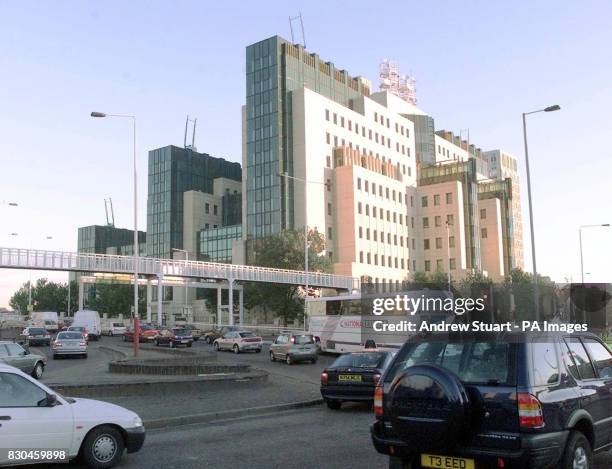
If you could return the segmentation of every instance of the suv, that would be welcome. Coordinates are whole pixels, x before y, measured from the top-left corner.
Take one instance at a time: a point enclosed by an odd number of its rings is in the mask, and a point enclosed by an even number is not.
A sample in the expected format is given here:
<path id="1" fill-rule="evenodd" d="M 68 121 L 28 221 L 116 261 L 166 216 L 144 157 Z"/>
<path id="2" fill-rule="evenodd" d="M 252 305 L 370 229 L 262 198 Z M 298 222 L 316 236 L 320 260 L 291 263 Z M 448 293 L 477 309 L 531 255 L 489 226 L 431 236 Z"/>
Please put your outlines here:
<path id="1" fill-rule="evenodd" d="M 593 453 L 607 451 L 612 444 L 612 353 L 597 336 L 587 333 L 569 334 L 516 334 L 506 333 L 478 337 L 413 339 L 404 345 L 383 375 L 375 391 L 374 402 L 376 421 L 371 428 L 372 440 L 377 451 L 390 456 L 389 467 L 480 468 L 485 467 L 590 468 Z"/>
<path id="2" fill-rule="evenodd" d="M 303 362 L 308 361 L 314 364 L 317 362 L 317 347 L 314 338 L 311 334 L 303 333 L 282 332 L 270 346 L 269 356 L 271 361 L 283 360 L 290 365 L 296 362 Z"/>

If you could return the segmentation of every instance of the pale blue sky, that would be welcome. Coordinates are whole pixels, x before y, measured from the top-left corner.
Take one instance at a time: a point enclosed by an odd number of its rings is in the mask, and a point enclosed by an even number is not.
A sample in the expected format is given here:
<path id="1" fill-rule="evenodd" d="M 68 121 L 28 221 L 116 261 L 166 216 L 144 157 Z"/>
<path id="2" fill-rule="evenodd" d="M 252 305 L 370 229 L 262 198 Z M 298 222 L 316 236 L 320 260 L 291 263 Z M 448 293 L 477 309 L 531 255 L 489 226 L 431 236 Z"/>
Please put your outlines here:
<path id="1" fill-rule="evenodd" d="M 238 162 L 241 157 L 240 106 L 245 102 L 244 47 L 250 43 L 277 34 L 291 39 L 287 17 L 303 11 L 308 49 L 355 75 L 364 75 L 377 84 L 378 61 L 388 56 L 417 77 L 419 106 L 435 117 L 437 127 L 456 131 L 469 127 L 472 141 L 484 149 L 503 148 L 523 161 L 521 112 L 560 103 L 562 112 L 530 116 L 529 124 L 539 271 L 559 279 L 579 276 L 578 224 L 612 222 L 612 154 L 608 140 L 612 123 L 612 62 L 610 58 L 612 4 L 608 1 L 526 1 L 502 2 L 480 1 L 295 2 L 109 1 L 0 1 L 0 200 L 18 201 L 19 209 L 0 205 L 0 246 L 42 246 L 75 251 L 78 226 L 104 223 L 103 198 L 114 198 L 117 226 L 132 227 L 131 140 L 129 121 L 89 118 L 90 110 L 138 115 L 140 228 L 146 228 L 146 156 L 149 149 L 169 144 L 182 144 L 185 115 L 198 117 L 197 149 Z M 612 228 L 585 232 L 585 270 L 591 280 L 612 281 Z M 0 306 L 5 306 L 12 291 L 27 278 L 27 273 L 0 269 Z M 525 234 L 528 238 L 526 197 L 524 193 Z M 66 279 L 66 274 L 48 274 L 50 278 Z M 19 239 L 7 235 L 19 231 Z M 42 241 L 47 234 L 55 239 Z"/>

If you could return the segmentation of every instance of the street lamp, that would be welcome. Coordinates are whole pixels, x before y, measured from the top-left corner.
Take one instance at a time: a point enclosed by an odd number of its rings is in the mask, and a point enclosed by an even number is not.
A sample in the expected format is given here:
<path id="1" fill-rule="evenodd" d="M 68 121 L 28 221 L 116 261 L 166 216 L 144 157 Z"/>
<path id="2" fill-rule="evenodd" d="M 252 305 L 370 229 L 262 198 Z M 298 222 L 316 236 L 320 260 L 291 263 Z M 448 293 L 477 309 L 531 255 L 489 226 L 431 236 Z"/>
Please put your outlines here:
<path id="1" fill-rule="evenodd" d="M 524 145 L 527 181 L 530 228 L 530 232 L 532 255 L 534 289 L 534 297 L 536 320 L 539 320 L 539 300 L 538 285 L 536 261 L 535 239 L 534 232 L 532 201 L 528 149 L 526 118 L 527 115 L 543 112 L 550 112 L 557 111 L 561 109 L 559 105 L 553 105 L 542 109 L 525 113 L 522 114 Z"/>
<path id="2" fill-rule="evenodd" d="M 309 267 L 308 254 L 309 250 L 308 243 L 308 234 L 307 211 L 308 207 L 307 190 L 307 184 L 309 183 L 320 184 L 328 187 L 328 182 L 313 181 L 289 175 L 286 173 L 278 173 L 279 177 L 283 177 L 287 179 L 290 179 L 304 183 L 304 238 L 305 236 L 304 245 L 305 271 L 305 295 L 304 302 L 304 324 L 306 327 L 306 304 L 308 297 L 309 286 L 308 281 L 308 273 Z"/>
<path id="3" fill-rule="evenodd" d="M 607 223 L 603 224 L 581 225 L 579 228 L 579 237 L 580 255 L 581 277 L 581 282 L 584 283 L 584 274 L 585 276 L 583 265 L 583 258 L 582 235 L 582 230 L 583 228 L 606 227 L 610 227 L 610 223 Z"/>
<path id="4" fill-rule="evenodd" d="M 184 278 L 185 284 L 185 309 L 184 313 L 187 314 L 188 306 L 188 288 L 187 277 Z M 171 248 L 173 252 L 181 252 L 185 254 L 185 264 L 187 268 L 189 258 L 188 260 L 189 253 L 187 250 L 175 248 Z M 230 307 L 231 309 L 231 304 Z"/>
<path id="5" fill-rule="evenodd" d="M 6 205 L 12 207 L 18 207 L 18 203 L 16 202 L 11 202 L 1 201 L 2 205 Z"/>
<path id="6" fill-rule="evenodd" d="M 140 326 L 138 308 L 138 275 L 139 251 L 138 232 L 137 209 L 137 164 L 136 141 L 136 118 L 134 115 L 116 114 L 109 114 L 101 112 L 91 112 L 91 117 L 98 118 L 110 117 L 127 118 L 132 120 L 133 134 L 133 173 L 134 191 L 133 195 L 134 213 L 134 297 L 134 355 L 138 357 L 139 347 L 139 338 Z"/>

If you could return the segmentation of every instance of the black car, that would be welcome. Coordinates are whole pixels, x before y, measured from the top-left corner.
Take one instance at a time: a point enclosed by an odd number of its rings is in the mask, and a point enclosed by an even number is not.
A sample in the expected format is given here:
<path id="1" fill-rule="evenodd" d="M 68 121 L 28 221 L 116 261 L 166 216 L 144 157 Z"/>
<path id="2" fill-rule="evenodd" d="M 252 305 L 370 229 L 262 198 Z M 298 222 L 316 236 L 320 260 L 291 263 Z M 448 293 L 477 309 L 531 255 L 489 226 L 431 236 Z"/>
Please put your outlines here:
<path id="1" fill-rule="evenodd" d="M 338 410 L 344 401 L 372 401 L 374 397 L 374 390 L 385 368 L 391 360 L 396 351 L 375 349 L 340 355 L 333 364 L 325 368 L 321 375 L 321 395 L 330 409 Z"/>
<path id="2" fill-rule="evenodd" d="M 154 341 L 156 346 L 167 345 L 171 348 L 178 347 L 176 346 L 184 345 L 187 347 L 192 347 L 193 341 L 194 341 L 190 331 L 185 329 L 179 328 L 174 328 L 171 330 L 163 330 L 155 337 Z"/>
<path id="3" fill-rule="evenodd" d="M 49 346 L 51 342 L 51 336 L 45 327 L 27 327 L 22 333 L 20 338 L 20 342 L 29 346 L 44 345 Z"/>
<path id="4" fill-rule="evenodd" d="M 388 367 L 376 389 L 374 407 L 377 421 L 371 427 L 372 440 L 377 451 L 390 456 L 390 467 L 421 467 L 474 469 L 489 468 L 590 468 L 593 454 L 612 448 L 612 353 L 597 336 L 586 333 L 566 335 L 560 333 L 536 335 L 506 333 L 488 337 L 414 340 L 405 344 Z"/>

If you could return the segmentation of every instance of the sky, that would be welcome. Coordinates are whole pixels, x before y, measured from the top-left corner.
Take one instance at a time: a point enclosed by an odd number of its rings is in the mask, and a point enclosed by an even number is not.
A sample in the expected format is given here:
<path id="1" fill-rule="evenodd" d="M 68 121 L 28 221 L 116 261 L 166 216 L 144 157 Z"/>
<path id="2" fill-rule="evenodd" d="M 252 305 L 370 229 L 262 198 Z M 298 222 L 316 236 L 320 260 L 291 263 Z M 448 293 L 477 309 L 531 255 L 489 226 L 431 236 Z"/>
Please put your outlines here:
<path id="1" fill-rule="evenodd" d="M 146 228 L 147 151 L 170 144 L 182 145 L 186 115 L 198 118 L 196 144 L 199 151 L 241 162 L 241 107 L 245 101 L 245 46 L 276 34 L 291 40 L 288 18 L 302 12 L 307 49 L 355 75 L 363 75 L 378 85 L 378 63 L 386 57 L 396 61 L 403 72 L 416 76 L 418 106 L 434 117 L 437 129 L 455 130 L 470 128 L 470 141 L 484 149 L 501 148 L 517 157 L 521 170 L 526 269 L 531 267 L 521 113 L 559 103 L 562 111 L 528 116 L 528 128 L 538 272 L 560 281 L 580 278 L 578 227 L 583 224 L 612 223 L 612 152 L 607 142 L 612 124 L 612 61 L 610 57 L 612 4 L 608 1 L 517 1 L 511 2 L 472 1 L 300 2 L 118 1 L 0 1 L 0 246 L 76 251 L 78 226 L 105 223 L 104 199 L 112 196 L 117 226 L 133 228 L 131 123 L 123 119 L 94 119 L 88 116 L 92 110 L 138 116 L 139 228 Z M 587 281 L 612 281 L 612 227 L 583 230 L 585 272 Z M 29 272 L 0 269 L 0 307 L 7 306 L 11 294 L 29 277 Z M 67 273 L 33 272 L 31 276 L 66 281 Z M 302 40 L 299 27 L 294 23 L 296 41 Z"/>

